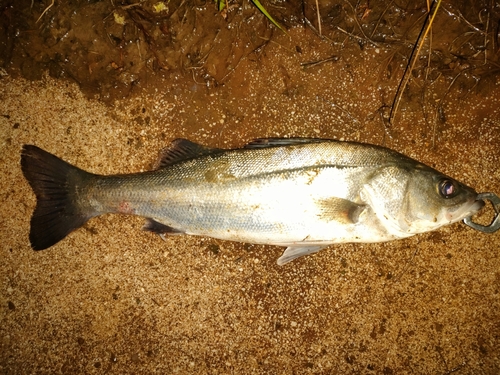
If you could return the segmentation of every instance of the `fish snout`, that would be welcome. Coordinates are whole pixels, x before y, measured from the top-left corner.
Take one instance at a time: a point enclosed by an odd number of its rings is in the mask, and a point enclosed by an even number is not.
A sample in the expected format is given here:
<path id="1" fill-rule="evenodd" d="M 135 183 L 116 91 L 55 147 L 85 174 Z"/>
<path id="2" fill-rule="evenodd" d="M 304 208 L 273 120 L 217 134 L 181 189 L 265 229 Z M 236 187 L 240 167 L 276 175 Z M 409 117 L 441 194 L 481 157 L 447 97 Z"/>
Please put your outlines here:
<path id="1" fill-rule="evenodd" d="M 482 209 L 485 205 L 485 204 L 484 200 L 480 199 L 478 199 L 474 201 L 474 202 L 471 206 L 471 215 L 476 213 Z"/>
<path id="2" fill-rule="evenodd" d="M 451 223 L 456 222 L 463 219 L 463 218 L 468 217 L 473 215 L 479 211 L 484 207 L 485 203 L 482 199 L 478 199 L 477 195 L 468 199 L 466 203 L 460 206 L 455 207 L 455 209 L 451 209 L 446 212 L 446 216 L 447 220 Z"/>

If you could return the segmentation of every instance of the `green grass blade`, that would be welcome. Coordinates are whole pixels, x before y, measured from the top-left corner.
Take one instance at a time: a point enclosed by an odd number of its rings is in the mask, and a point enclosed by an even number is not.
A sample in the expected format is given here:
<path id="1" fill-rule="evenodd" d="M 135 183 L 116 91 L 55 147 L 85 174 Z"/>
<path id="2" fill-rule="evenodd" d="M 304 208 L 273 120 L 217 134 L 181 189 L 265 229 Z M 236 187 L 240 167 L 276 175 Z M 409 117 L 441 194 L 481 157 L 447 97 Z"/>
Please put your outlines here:
<path id="1" fill-rule="evenodd" d="M 226 1 L 224 0 L 216 0 L 217 5 L 218 7 L 218 11 L 221 12 L 226 6 Z"/>
<path id="2" fill-rule="evenodd" d="M 274 25 L 287 34 L 287 33 L 282 26 L 275 21 L 272 17 L 266 10 L 260 2 L 259 0 L 252 0 L 252 1 L 257 8 L 271 21 Z"/>

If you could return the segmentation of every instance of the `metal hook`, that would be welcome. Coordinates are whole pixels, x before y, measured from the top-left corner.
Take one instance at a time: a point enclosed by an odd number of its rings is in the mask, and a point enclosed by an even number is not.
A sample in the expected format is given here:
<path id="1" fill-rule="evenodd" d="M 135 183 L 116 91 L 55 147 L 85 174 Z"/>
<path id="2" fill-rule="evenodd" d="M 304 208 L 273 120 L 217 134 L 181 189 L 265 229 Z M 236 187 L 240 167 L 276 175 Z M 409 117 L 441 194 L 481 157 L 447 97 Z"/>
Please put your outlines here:
<path id="1" fill-rule="evenodd" d="M 492 222 L 488 226 L 484 226 L 473 222 L 472 220 L 472 216 L 467 217 L 463 219 L 464 224 L 469 226 L 476 230 L 487 233 L 492 233 L 500 229 L 500 198 L 496 194 L 488 192 L 489 193 L 482 193 L 478 194 L 477 198 L 484 201 L 486 200 L 491 202 L 495 211 L 495 216 Z"/>

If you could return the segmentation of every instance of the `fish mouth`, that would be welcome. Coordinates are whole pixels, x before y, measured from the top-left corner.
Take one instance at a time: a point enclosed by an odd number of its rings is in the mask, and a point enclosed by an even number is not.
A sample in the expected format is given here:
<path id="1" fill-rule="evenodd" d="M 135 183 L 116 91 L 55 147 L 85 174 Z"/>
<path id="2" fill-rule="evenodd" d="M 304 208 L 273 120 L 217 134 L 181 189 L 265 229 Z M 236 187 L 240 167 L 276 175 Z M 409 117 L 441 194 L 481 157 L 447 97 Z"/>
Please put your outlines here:
<path id="1" fill-rule="evenodd" d="M 482 199 L 477 199 L 477 196 L 467 201 L 467 204 L 459 206 L 456 210 L 452 211 L 448 211 L 445 216 L 448 221 L 452 223 L 462 220 L 462 219 L 473 215 L 479 211 L 484 207 L 485 203 Z"/>
<path id="2" fill-rule="evenodd" d="M 485 204 L 484 200 L 480 199 L 478 199 L 474 201 L 474 202 L 471 206 L 470 211 L 470 215 L 467 216 L 469 216 L 474 214 L 481 210 L 485 205 Z"/>

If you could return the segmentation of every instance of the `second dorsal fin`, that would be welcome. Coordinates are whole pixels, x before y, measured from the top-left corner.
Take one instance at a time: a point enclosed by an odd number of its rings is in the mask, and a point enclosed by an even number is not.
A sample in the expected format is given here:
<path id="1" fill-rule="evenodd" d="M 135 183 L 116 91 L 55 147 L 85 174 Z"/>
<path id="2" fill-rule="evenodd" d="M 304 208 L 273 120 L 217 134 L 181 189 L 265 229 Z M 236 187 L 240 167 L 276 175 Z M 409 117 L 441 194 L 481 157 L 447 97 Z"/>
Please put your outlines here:
<path id="1" fill-rule="evenodd" d="M 182 161 L 201 156 L 223 151 L 222 149 L 212 148 L 198 144 L 182 138 L 179 138 L 172 141 L 170 145 L 161 150 L 158 160 L 155 166 L 155 169 L 161 169 L 176 163 Z"/>
<path id="2" fill-rule="evenodd" d="M 328 141 L 332 141 L 328 139 L 314 138 L 302 138 L 296 137 L 294 138 L 259 138 L 255 139 L 251 142 L 245 145 L 244 148 L 262 148 L 282 146 L 296 145 L 301 144 L 314 143 L 318 143 Z"/>

